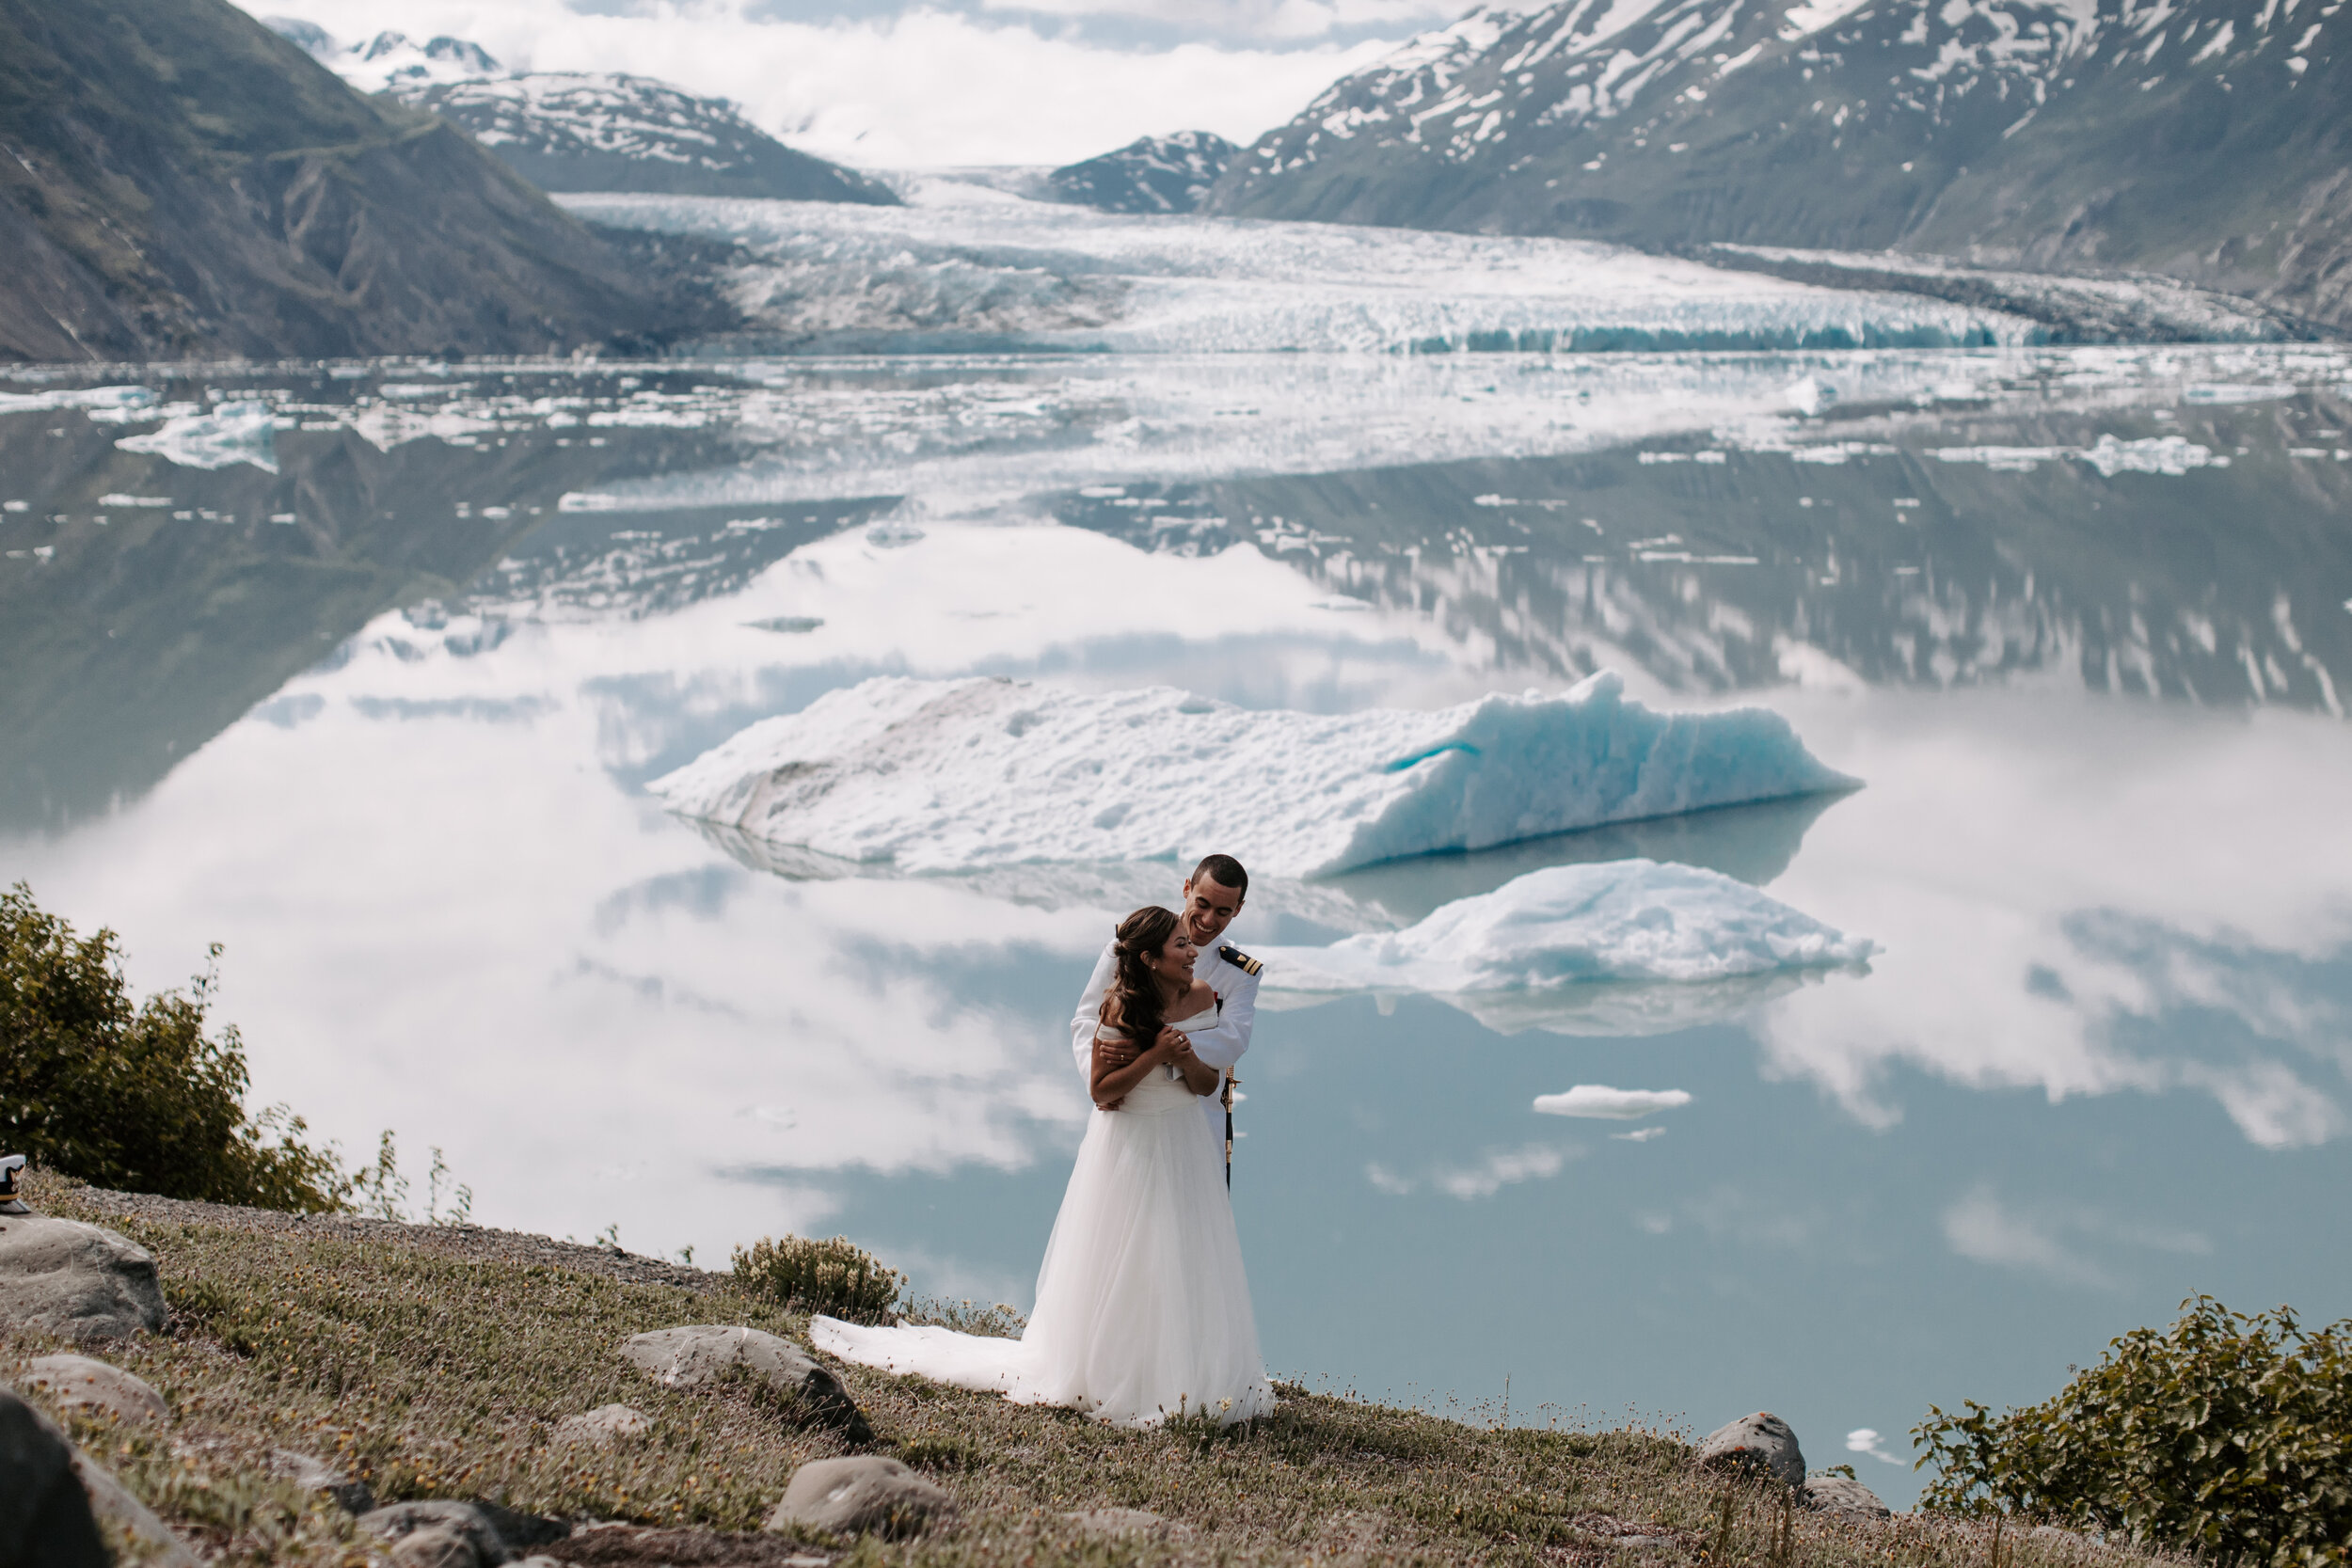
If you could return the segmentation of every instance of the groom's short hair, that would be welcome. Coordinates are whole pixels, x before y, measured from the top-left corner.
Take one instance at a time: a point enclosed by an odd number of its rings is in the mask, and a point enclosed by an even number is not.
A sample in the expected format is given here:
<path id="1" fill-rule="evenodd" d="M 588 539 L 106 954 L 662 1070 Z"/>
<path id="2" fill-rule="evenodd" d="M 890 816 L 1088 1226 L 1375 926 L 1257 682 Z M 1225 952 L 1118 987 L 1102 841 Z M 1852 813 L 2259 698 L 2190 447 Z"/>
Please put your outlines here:
<path id="1" fill-rule="evenodd" d="M 1187 881 L 1197 881 L 1204 876 L 1221 886 L 1232 888 L 1239 896 L 1246 897 L 1248 880 L 1248 873 L 1241 863 L 1230 855 L 1216 853 L 1203 857 Z"/>

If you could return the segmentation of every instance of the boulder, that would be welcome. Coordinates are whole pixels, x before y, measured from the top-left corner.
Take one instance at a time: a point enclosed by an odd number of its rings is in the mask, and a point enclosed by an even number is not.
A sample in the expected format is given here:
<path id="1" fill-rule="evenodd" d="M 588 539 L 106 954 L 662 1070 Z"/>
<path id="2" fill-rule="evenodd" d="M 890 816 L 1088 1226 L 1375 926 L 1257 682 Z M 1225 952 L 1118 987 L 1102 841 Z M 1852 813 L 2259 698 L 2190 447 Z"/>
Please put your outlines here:
<path id="1" fill-rule="evenodd" d="M 77 1354 L 64 1354 L 35 1358 L 29 1365 L 24 1381 L 47 1392 L 55 1404 L 105 1411 L 119 1419 L 131 1422 L 168 1422 L 171 1412 L 160 1393 L 137 1376 L 103 1361 Z"/>
<path id="2" fill-rule="evenodd" d="M 793 1344 L 775 1336 L 742 1326 L 688 1325 L 636 1335 L 622 1345 L 622 1355 L 665 1387 L 691 1388 L 739 1366 L 778 1393 L 797 1402 L 815 1422 L 834 1429 L 853 1443 L 872 1440 L 871 1427 L 834 1376 Z"/>
<path id="3" fill-rule="evenodd" d="M 56 1568 L 107 1568 L 110 1558 L 91 1509 L 88 1495 L 75 1478 L 72 1445 L 46 1417 L 10 1391 L 0 1389 L 0 1562 Z"/>
<path id="4" fill-rule="evenodd" d="M 351 1514 L 365 1514 L 375 1508 L 373 1493 L 367 1482 L 352 1479 L 317 1457 L 294 1450 L 274 1449 L 268 1460 L 269 1472 L 309 1491 L 326 1494 Z"/>
<path id="5" fill-rule="evenodd" d="M 1802 1489 L 1802 1499 L 1807 1507 L 1830 1513 L 1858 1518 L 1888 1518 L 1892 1512 L 1873 1492 L 1857 1480 L 1836 1474 L 1822 1474 L 1808 1477 Z"/>
<path id="6" fill-rule="evenodd" d="M 395 1544 L 394 1560 L 410 1568 L 410 1559 L 399 1555 L 411 1537 L 449 1535 L 460 1542 L 474 1557 L 444 1560 L 434 1555 L 451 1550 L 437 1538 L 417 1545 L 414 1568 L 468 1568 L 472 1560 L 490 1568 L 506 1563 L 533 1547 L 564 1538 L 570 1531 L 569 1525 L 484 1501 L 426 1500 L 395 1504 L 364 1513 L 356 1522 L 359 1528 Z"/>
<path id="7" fill-rule="evenodd" d="M 477 1544 L 468 1534 L 448 1526 L 435 1526 L 415 1530 L 399 1539 L 389 1556 L 395 1568 L 487 1568 L 506 1560 L 503 1555 L 496 1558 L 485 1557 Z"/>
<path id="8" fill-rule="evenodd" d="M 0 1320 L 86 1344 L 162 1330 L 167 1309 L 152 1256 L 119 1235 L 96 1226 L 46 1216 L 0 1216 Z"/>
<path id="9" fill-rule="evenodd" d="M 954 1502 L 946 1491 L 893 1458 L 868 1455 L 817 1461 L 803 1465 L 792 1475 L 783 1497 L 767 1520 L 766 1528 L 775 1530 L 794 1526 L 839 1533 L 874 1532 L 893 1537 L 918 1533 L 935 1519 L 953 1513 Z"/>
<path id="10" fill-rule="evenodd" d="M 1771 1413 L 1759 1412 L 1740 1418 L 1708 1434 L 1698 1446 L 1696 1456 L 1701 1464 L 1743 1468 L 1759 1475 L 1768 1475 L 1791 1487 L 1801 1487 L 1805 1481 L 1805 1465 L 1796 1434 L 1785 1421 Z"/>
<path id="11" fill-rule="evenodd" d="M 643 1439 L 652 1428 L 650 1418 L 628 1405 L 613 1403 L 565 1418 L 555 1426 L 551 1441 L 557 1446 L 608 1447 Z"/>

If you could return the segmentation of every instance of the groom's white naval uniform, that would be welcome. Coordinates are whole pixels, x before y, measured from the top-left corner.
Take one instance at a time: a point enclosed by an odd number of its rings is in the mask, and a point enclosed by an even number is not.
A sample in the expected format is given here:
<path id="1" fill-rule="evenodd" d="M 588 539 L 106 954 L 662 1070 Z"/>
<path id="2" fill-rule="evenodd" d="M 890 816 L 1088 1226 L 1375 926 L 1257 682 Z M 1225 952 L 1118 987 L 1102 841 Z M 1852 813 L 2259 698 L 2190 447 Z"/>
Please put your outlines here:
<path id="1" fill-rule="evenodd" d="M 1221 943 L 1197 959 L 1194 977 L 1210 985 L 1219 998 L 1219 1021 L 1216 1026 L 1193 1033 L 1191 1042 L 1196 1057 L 1219 1072 L 1219 1090 L 1201 1098 L 1205 1131 L 1220 1162 L 1224 1154 L 1223 1084 L 1241 1055 L 1248 1050 L 1259 985 L 1259 964 L 1230 943 Z M 1114 944 L 1106 943 L 1081 994 L 1072 1021 L 1073 1053 L 1083 1079 L 1091 1084 L 1092 1050 L 1102 1002 L 1115 969 Z"/>

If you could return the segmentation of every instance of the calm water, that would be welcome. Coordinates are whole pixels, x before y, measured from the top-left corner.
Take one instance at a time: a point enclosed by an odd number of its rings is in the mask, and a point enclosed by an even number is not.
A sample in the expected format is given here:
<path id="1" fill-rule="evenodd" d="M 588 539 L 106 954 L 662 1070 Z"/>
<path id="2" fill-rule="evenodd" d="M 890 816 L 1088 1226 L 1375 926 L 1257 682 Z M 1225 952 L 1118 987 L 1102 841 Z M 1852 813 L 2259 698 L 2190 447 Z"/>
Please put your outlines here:
<path id="1" fill-rule="evenodd" d="M 2026 1402 L 2192 1291 L 2328 1319 L 2352 1312 L 2352 357 L 2329 350 L 2241 348 L 1793 356 L 1114 357 L 743 362 L 626 368 L 358 366 L 118 375 L 155 394 L 148 408 L 69 405 L 89 379 L 0 384 L 0 873 L 84 926 L 116 926 L 139 986 L 176 984 L 224 941 L 220 1015 L 242 1028 L 261 1098 L 290 1101 L 355 1153 L 390 1126 L 418 1171 L 430 1146 L 475 1190 L 477 1218 L 716 1261 L 761 1233 L 844 1230 L 910 1270 L 921 1291 L 1024 1304 L 1086 1111 L 1061 1025 L 1114 908 L 1177 872 L 807 879 L 664 815 L 641 785 L 748 723 L 878 673 L 1019 674 L 1098 689 L 1168 683 L 1261 707 L 1427 706 L 1617 669 L 1653 705 L 1769 705 L 1861 791 L 1372 870 L 1245 911 L 1242 946 L 1400 923 L 1541 863 L 1645 854 L 1720 869 L 1884 947 L 1869 970 L 1630 1028 L 1603 1006 L 1526 1019 L 1422 997 L 1359 998 L 1261 1016 L 1233 1187 L 1270 1362 L 1373 1395 L 1537 1419 L 1636 1408 L 1706 1427 L 1764 1406 L 1897 1502 L 1914 1495 L 1904 1432 L 1931 1403 Z M 1689 1091 L 1690 1104 L 1637 1123 L 1545 1117 L 1530 1102 L 1576 1084 Z M 277 418 L 220 467 L 191 467 L 208 407 L 259 397 Z M 1867 1427 L 1892 1461 L 1844 1449 Z"/>

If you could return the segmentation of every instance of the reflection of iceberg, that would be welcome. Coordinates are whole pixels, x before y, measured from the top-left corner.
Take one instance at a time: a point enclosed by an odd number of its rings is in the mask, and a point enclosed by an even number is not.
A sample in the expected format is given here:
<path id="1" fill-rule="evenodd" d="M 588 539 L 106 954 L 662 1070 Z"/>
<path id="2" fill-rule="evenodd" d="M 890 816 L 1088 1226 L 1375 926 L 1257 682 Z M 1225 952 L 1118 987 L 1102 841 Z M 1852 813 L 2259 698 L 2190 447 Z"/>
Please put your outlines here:
<path id="1" fill-rule="evenodd" d="M 1619 676 L 1603 671 L 1564 695 L 1492 696 L 1433 714 L 1378 710 L 1344 716 L 1247 710 L 1165 688 L 1091 695 L 1022 681 L 876 679 L 824 696 L 800 713 L 757 723 L 649 787 L 675 812 L 847 860 L 936 872 L 1044 862 L 1169 860 L 1223 849 L 1267 877 L 1303 877 L 1435 851 L 1472 849 L 1586 827 L 1852 786 L 1809 754 L 1782 718 L 1760 708 L 1669 716 L 1624 699 Z"/>
<path id="2" fill-rule="evenodd" d="M 1453 996 L 1486 992 L 1541 992 L 1596 983 L 1724 983 L 1790 972 L 1861 964 L 1877 949 L 1870 940 L 1848 936 L 1727 877 L 1696 868 L 1638 861 L 1559 866 L 1530 873 L 1488 894 L 1454 901 L 1404 931 L 1357 935 L 1322 948 L 1263 948 L 1267 990 L 1299 992 L 1411 991 Z"/>
<path id="3" fill-rule="evenodd" d="M 274 474 L 278 469 L 274 448 L 274 416 L 268 404 L 256 399 L 219 403 L 211 412 L 175 415 L 155 431 L 117 440 L 121 450 L 161 456 L 175 465 L 211 470 L 237 463 L 249 463 Z"/>

